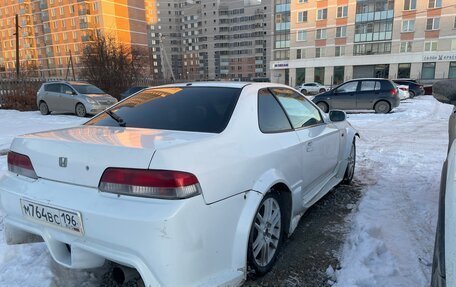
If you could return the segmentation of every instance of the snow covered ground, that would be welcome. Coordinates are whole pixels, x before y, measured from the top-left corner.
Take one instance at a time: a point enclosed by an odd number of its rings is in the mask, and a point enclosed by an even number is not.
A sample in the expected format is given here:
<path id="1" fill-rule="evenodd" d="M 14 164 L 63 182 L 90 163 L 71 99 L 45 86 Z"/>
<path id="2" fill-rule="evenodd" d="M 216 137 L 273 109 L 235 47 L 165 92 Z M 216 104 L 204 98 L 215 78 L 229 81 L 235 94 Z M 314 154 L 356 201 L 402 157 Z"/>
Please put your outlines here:
<path id="1" fill-rule="evenodd" d="M 405 101 L 392 114 L 380 115 L 369 113 L 349 114 L 349 119 L 362 135 L 358 143 L 357 169 L 355 176 L 364 186 L 363 195 L 359 203 L 348 220 L 351 230 L 343 247 L 341 258 L 341 270 L 336 271 L 336 287 L 355 286 L 428 286 L 431 268 L 428 264 L 432 258 L 434 234 L 436 219 L 440 170 L 445 157 L 447 141 L 447 120 L 452 107 L 439 103 L 429 96 L 424 96 Z M 68 270 L 53 262 L 43 243 L 15 246 L 9 246 L 5 244 L 3 232 L 3 215 L 0 210 L 0 286 L 97 286 L 100 279 L 100 272 L 95 270 L 85 271 Z M 45 117 L 36 112 L 24 113 L 0 110 L 0 150 L 7 148 L 15 135 L 24 133 L 65 127 L 80 124 L 85 121 L 76 117 L 62 115 Z M 0 156 L 0 175 L 6 171 L 6 156 Z"/>
<path id="2" fill-rule="evenodd" d="M 355 176 L 366 186 L 359 204 L 351 218 L 351 231 L 343 248 L 341 259 L 341 270 L 337 272 L 337 287 L 348 286 L 429 286 L 437 212 L 441 168 L 446 156 L 447 142 L 447 122 L 453 106 L 441 104 L 428 95 L 403 102 L 391 115 L 355 114 L 349 116 L 351 122 L 361 132 L 361 138 L 358 142 L 357 171 Z"/>

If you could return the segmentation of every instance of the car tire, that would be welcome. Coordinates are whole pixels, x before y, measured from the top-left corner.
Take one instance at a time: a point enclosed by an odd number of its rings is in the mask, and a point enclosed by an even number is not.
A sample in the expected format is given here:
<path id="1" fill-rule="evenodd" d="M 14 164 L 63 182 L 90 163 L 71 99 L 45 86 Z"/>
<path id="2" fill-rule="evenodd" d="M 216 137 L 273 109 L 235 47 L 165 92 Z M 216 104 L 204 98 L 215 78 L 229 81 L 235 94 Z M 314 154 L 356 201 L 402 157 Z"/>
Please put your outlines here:
<path id="1" fill-rule="evenodd" d="M 374 109 L 376 113 L 381 113 L 385 114 L 390 112 L 391 111 L 391 107 L 389 103 L 386 101 L 380 101 L 375 104 Z"/>
<path id="2" fill-rule="evenodd" d="M 307 90 L 306 89 L 302 89 L 301 92 L 303 95 L 307 95 Z"/>
<path id="3" fill-rule="evenodd" d="M 414 91 L 409 91 L 409 96 L 410 98 L 414 98 L 415 96 L 416 95 Z"/>
<path id="4" fill-rule="evenodd" d="M 350 184 L 352 181 L 353 180 L 356 163 L 356 141 L 354 138 L 353 140 L 349 157 L 348 158 L 348 162 L 347 167 L 345 172 L 344 177 L 342 181 L 343 184 Z"/>
<path id="5" fill-rule="evenodd" d="M 41 103 L 40 101 L 39 107 L 40 113 L 43 115 L 49 115 L 50 113 L 48 105 L 43 101 Z"/>
<path id="6" fill-rule="evenodd" d="M 329 105 L 327 103 L 323 102 L 319 102 L 316 104 L 324 113 L 328 113 L 329 109 Z"/>
<path id="7" fill-rule="evenodd" d="M 251 228 L 249 236 L 247 255 L 249 266 L 254 270 L 256 275 L 262 276 L 271 270 L 274 264 L 281 247 L 283 239 L 284 219 L 284 213 L 282 209 L 281 201 L 279 195 L 275 192 L 268 192 L 262 200 L 256 212 Z"/>
<path id="8" fill-rule="evenodd" d="M 319 94 L 320 93 L 326 92 L 326 89 L 322 88 L 319 90 Z"/>
<path id="9" fill-rule="evenodd" d="M 82 103 L 78 103 L 75 108 L 75 114 L 79 117 L 85 117 L 87 114 L 86 110 L 83 104 Z"/>

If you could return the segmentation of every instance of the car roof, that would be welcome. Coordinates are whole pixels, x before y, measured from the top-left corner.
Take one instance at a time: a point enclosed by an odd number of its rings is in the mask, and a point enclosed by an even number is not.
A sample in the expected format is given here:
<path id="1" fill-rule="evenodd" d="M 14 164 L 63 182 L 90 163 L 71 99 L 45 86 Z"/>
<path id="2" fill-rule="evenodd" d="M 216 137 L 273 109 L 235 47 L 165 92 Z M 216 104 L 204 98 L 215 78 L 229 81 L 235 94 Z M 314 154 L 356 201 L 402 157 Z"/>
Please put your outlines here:
<path id="1" fill-rule="evenodd" d="M 81 81 L 66 81 L 61 80 L 57 81 L 48 81 L 43 84 L 61 84 L 78 85 L 90 85 L 89 83 Z"/>
<path id="2" fill-rule="evenodd" d="M 223 81 L 219 82 L 215 81 L 216 82 L 213 81 L 209 82 L 197 82 L 177 83 L 158 86 L 156 87 L 185 87 L 189 86 L 200 87 L 216 87 L 235 88 L 242 88 L 248 85 L 264 84 L 265 83 L 253 82 L 235 82 Z"/>
<path id="3" fill-rule="evenodd" d="M 380 81 L 378 80 L 390 81 L 389 79 L 381 78 L 355 78 L 357 79 L 353 79 L 346 82 L 360 80 L 365 80 Z"/>

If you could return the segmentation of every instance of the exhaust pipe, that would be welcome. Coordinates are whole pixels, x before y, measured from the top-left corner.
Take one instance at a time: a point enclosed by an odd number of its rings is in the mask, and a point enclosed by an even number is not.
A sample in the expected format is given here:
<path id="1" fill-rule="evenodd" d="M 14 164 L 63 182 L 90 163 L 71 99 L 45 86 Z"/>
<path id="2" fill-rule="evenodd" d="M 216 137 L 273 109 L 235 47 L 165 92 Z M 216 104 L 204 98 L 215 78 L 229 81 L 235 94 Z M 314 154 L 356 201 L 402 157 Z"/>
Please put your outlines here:
<path id="1" fill-rule="evenodd" d="M 126 282 L 128 282 L 136 278 L 141 278 L 140 275 L 136 269 L 123 266 L 118 265 L 120 266 L 115 266 L 112 271 L 112 278 L 114 282 L 121 286 Z"/>

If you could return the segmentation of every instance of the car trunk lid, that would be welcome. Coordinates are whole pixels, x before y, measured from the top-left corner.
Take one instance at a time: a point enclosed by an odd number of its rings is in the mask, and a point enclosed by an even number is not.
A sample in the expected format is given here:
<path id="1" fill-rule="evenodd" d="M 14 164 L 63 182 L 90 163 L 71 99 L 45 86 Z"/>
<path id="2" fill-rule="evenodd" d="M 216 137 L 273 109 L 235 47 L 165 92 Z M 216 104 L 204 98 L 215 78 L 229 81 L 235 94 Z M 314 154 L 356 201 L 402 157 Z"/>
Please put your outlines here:
<path id="1" fill-rule="evenodd" d="M 26 135 L 15 138 L 11 146 L 12 151 L 29 156 L 38 177 L 68 183 L 92 187 L 97 187 L 104 170 L 109 167 L 115 167 L 147 169 L 156 150 L 196 141 L 213 135 L 211 134 L 147 129 L 97 126 L 80 126 L 78 127 Z"/>

